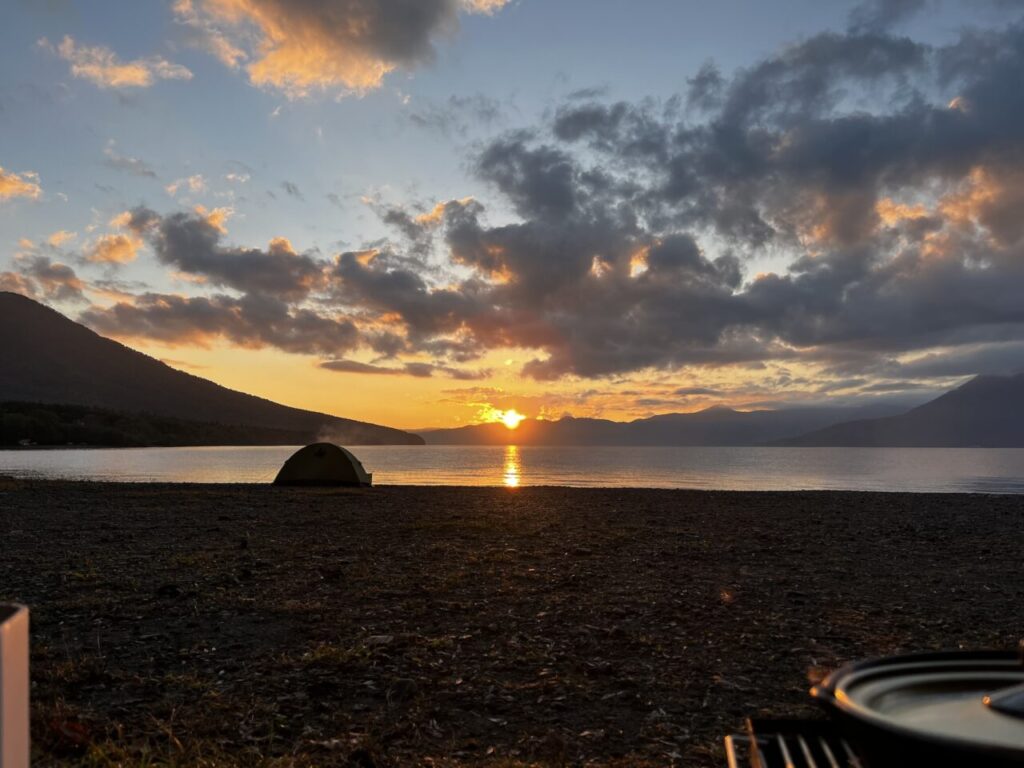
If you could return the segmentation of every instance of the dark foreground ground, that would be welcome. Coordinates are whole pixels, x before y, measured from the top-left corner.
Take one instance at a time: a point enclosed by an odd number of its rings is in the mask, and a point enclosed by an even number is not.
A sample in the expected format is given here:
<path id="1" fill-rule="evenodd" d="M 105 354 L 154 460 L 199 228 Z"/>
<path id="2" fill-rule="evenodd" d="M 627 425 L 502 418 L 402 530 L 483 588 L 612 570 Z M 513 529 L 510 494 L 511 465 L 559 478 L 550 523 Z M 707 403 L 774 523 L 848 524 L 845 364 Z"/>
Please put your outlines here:
<path id="1" fill-rule="evenodd" d="M 604 765 L 722 766 L 721 736 L 752 714 L 816 714 L 805 693 L 811 680 L 846 659 L 910 649 L 1014 646 L 1024 632 L 1024 497 L 939 496 L 832 493 L 711 493 L 628 490 L 380 488 L 360 491 L 285 490 L 269 487 L 0 482 L 0 598 L 32 605 L 35 757 L 38 765 L 76 761 L 94 765 Z"/>

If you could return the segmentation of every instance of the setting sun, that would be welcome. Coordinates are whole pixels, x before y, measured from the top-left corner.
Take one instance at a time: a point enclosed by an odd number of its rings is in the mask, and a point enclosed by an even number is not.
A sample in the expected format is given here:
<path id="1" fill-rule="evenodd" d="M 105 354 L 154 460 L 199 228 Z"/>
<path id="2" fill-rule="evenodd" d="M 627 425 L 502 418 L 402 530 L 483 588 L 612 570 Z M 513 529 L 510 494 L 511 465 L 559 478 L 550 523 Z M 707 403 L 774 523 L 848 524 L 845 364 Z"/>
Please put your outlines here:
<path id="1" fill-rule="evenodd" d="M 499 420 L 509 429 L 514 431 L 526 417 L 513 408 L 499 413 Z"/>

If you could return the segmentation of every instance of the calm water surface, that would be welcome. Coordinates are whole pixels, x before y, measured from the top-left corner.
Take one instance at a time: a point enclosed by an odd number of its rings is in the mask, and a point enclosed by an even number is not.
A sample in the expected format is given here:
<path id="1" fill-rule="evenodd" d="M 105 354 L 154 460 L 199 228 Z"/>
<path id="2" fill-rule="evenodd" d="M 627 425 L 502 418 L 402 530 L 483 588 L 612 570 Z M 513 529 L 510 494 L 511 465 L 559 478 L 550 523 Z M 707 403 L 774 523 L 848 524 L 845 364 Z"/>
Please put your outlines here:
<path id="1" fill-rule="evenodd" d="M 544 485 L 752 490 L 816 489 L 936 492 L 1024 493 L 1024 449 L 918 449 L 690 447 L 543 447 L 377 446 L 353 448 L 377 484 L 508 486 Z M 0 474 L 29 477 L 141 482 L 270 482 L 284 461 L 297 446 L 265 447 L 16 450 L 0 451 Z"/>

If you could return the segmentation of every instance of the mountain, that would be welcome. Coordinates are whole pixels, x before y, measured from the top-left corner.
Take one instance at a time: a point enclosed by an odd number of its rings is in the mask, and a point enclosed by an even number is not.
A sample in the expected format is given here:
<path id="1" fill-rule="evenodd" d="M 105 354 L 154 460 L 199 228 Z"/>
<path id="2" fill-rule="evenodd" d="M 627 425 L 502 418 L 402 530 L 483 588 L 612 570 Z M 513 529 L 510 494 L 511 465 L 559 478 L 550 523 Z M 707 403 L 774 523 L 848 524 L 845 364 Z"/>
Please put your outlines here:
<path id="1" fill-rule="evenodd" d="M 63 404 L 142 414 L 210 425 L 251 428 L 253 435 L 248 439 L 237 429 L 228 430 L 240 443 L 278 441 L 287 436 L 289 442 L 306 443 L 325 438 L 345 444 L 422 444 L 422 439 L 410 433 L 386 427 L 280 405 L 269 400 L 225 388 L 213 382 L 176 369 L 96 333 L 33 300 L 14 293 L 0 292 L 0 327 L 4 339 L 0 347 L 0 402 Z"/>
<path id="2" fill-rule="evenodd" d="M 898 407 L 885 404 L 850 408 L 822 407 L 742 412 L 719 406 L 692 413 L 671 413 L 628 422 L 569 417 L 554 421 L 526 420 L 513 432 L 500 423 L 481 424 L 451 429 L 423 431 L 419 433 L 428 444 L 467 445 L 588 445 L 647 446 L 655 445 L 694 446 L 760 445 L 850 419 L 888 415 L 900 412 Z"/>
<path id="3" fill-rule="evenodd" d="M 863 419 L 837 424 L 790 439 L 779 441 L 781 445 L 802 446 L 900 447 L 1024 447 L 1024 373 L 1011 376 L 979 376 L 951 391 L 902 415 L 887 418 Z"/>

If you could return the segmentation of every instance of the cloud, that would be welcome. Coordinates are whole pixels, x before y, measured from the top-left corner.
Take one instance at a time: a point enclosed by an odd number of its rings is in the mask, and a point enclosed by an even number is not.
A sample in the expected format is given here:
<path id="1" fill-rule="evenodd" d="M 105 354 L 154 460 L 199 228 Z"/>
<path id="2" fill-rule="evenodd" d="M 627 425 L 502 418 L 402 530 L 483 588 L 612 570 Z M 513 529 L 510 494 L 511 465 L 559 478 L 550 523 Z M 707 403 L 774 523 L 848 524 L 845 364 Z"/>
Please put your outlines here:
<path id="1" fill-rule="evenodd" d="M 109 167 L 128 172 L 137 176 L 151 178 L 156 178 L 156 173 L 147 163 L 140 159 L 134 157 L 122 155 L 115 150 L 115 142 L 111 140 L 104 149 L 104 163 Z"/>
<path id="2" fill-rule="evenodd" d="M 177 20 L 191 30 L 196 44 L 216 55 L 230 67 L 244 66 L 253 85 L 275 89 L 294 99 L 318 92 L 362 92 L 379 87 L 384 76 L 397 68 L 411 69 L 433 60 L 435 41 L 457 30 L 459 12 L 492 14 L 505 4 L 505 0 L 293 0 L 178 0 L 174 7 Z"/>
<path id="3" fill-rule="evenodd" d="M 873 355 L 869 360 L 843 361 L 832 367 L 829 372 L 841 374 L 852 368 L 877 377 L 925 379 L 953 379 L 976 375 L 1004 375 L 1024 372 L 1024 340 L 998 340 L 973 344 L 968 343 L 958 347 L 939 348 L 922 353 L 912 353 L 898 357 Z"/>
<path id="4" fill-rule="evenodd" d="M 124 264 L 135 260 L 141 241 L 136 237 L 118 233 L 102 235 L 85 251 L 84 258 L 87 262 L 107 264 Z"/>
<path id="5" fill-rule="evenodd" d="M 928 0 L 866 0 L 856 6 L 849 14 L 849 25 L 852 30 L 880 32 L 923 11 L 928 4 Z"/>
<path id="6" fill-rule="evenodd" d="M 470 96 L 452 95 L 442 104 L 430 103 L 409 113 L 409 120 L 418 127 L 436 132 L 446 136 L 456 135 L 464 138 L 474 126 L 488 127 L 494 124 L 503 116 L 499 101 L 482 94 L 475 94 Z"/>
<path id="7" fill-rule="evenodd" d="M 401 375 L 405 374 L 404 368 L 399 368 L 380 366 L 352 360 L 340 359 L 324 361 L 319 364 L 320 368 L 336 372 L 375 375 Z"/>
<path id="8" fill-rule="evenodd" d="M 85 79 L 102 88 L 143 88 L 151 86 L 158 80 L 189 80 L 193 77 L 192 72 L 185 67 L 156 56 L 124 62 L 111 50 L 103 46 L 89 46 L 77 44 L 71 36 L 66 35 L 58 45 L 54 46 L 44 37 L 39 42 L 40 47 L 57 54 L 71 65 L 71 73 L 75 78 Z"/>
<path id="9" fill-rule="evenodd" d="M 458 333 L 466 318 L 483 309 L 476 303 L 471 286 L 462 286 L 462 290 L 435 289 L 417 272 L 402 266 L 396 266 L 385 252 L 371 251 L 367 252 L 346 252 L 339 255 L 327 274 L 328 286 L 336 300 L 372 311 L 376 314 L 395 316 L 405 327 L 406 332 L 416 343 L 432 341 L 435 337 Z"/>
<path id="10" fill-rule="evenodd" d="M 716 65 L 709 61 L 704 63 L 695 75 L 687 80 L 688 85 L 687 104 L 691 107 L 709 111 L 720 105 L 720 100 L 725 81 Z"/>
<path id="11" fill-rule="evenodd" d="M 22 197 L 34 200 L 40 198 L 42 194 L 38 174 L 31 172 L 25 172 L 19 173 L 5 170 L 0 166 L 0 202 L 17 197 Z"/>
<path id="12" fill-rule="evenodd" d="M 927 384 L 913 381 L 885 381 L 883 382 L 878 382 L 862 387 L 861 391 L 869 393 L 883 393 L 902 392 L 922 390 L 931 388 Z"/>
<path id="13" fill-rule="evenodd" d="M 26 296 L 34 299 L 38 297 L 34 286 L 25 276 L 13 271 L 0 271 L 0 291 L 5 292 L 11 292 Z"/>
<path id="14" fill-rule="evenodd" d="M 210 366 L 187 362 L 182 360 L 171 358 L 160 358 L 160 361 L 173 368 L 195 370 L 208 370 Z"/>
<path id="15" fill-rule="evenodd" d="M 406 375 L 419 378 L 428 378 L 437 373 L 456 380 L 472 380 L 483 379 L 490 375 L 490 370 L 477 371 L 423 362 L 409 362 L 399 367 L 383 366 L 345 359 L 321 361 L 319 368 L 336 372 L 371 375 Z"/>
<path id="16" fill-rule="evenodd" d="M 47 239 L 47 243 L 51 246 L 55 247 L 59 247 L 65 243 L 77 238 L 77 233 L 64 230 L 58 230 L 50 235 Z"/>
<path id="17" fill-rule="evenodd" d="M 826 356 L 837 344 L 912 350 L 947 340 L 967 327 L 994 328 L 1024 320 L 1011 297 L 1024 286 L 1018 259 L 1005 249 L 1017 248 L 1021 233 L 1013 214 L 1022 185 L 1005 165 L 991 171 L 991 153 L 1024 149 L 1024 138 L 998 100 L 1023 59 L 1019 25 L 996 44 L 1006 57 L 964 57 L 971 38 L 941 50 L 877 32 L 823 33 L 716 84 L 718 96 L 705 123 L 686 124 L 658 105 L 572 101 L 557 110 L 547 139 L 541 131 L 511 134 L 488 144 L 477 157 L 477 173 L 513 205 L 522 221 L 493 228 L 464 212 L 448 222 L 446 235 L 452 259 L 496 283 L 477 304 L 502 309 L 458 318 L 480 342 L 534 348 L 545 353 L 523 370 L 538 378 L 605 375 L 651 366 L 702 365 L 812 353 Z M 953 70 L 967 110 L 931 103 L 906 85 L 912 73 Z M 743 263 L 769 242 L 792 256 L 788 272 L 744 278 Z M 841 97 L 859 89 L 891 93 L 896 100 L 875 113 L 842 110 Z M 937 185 L 948 191 L 934 206 L 899 208 L 890 197 L 915 197 Z M 718 243 L 712 255 L 703 249 L 713 236 Z"/>
<path id="18" fill-rule="evenodd" d="M 292 301 L 304 298 L 321 283 L 324 264 L 308 255 L 297 253 L 291 243 L 284 237 L 273 238 L 265 250 L 227 246 L 221 242 L 226 233 L 225 222 L 228 213 L 226 209 L 207 210 L 201 207 L 191 212 L 180 212 L 164 216 L 140 206 L 116 218 L 116 224 L 149 241 L 160 263 L 215 285 L 235 289 L 243 292 Z"/>
<path id="19" fill-rule="evenodd" d="M 673 394 L 681 397 L 698 396 L 719 396 L 724 393 L 718 389 L 703 387 L 683 387 L 673 390 Z"/>
<path id="20" fill-rule="evenodd" d="M 226 66 L 233 69 L 238 68 L 247 58 L 246 52 L 230 41 L 227 36 L 217 29 L 216 25 L 196 11 L 193 0 L 175 0 L 172 7 L 177 21 L 184 27 L 186 42 L 216 57 Z"/>
<path id="21" fill-rule="evenodd" d="M 18 254 L 15 260 L 15 271 L 11 271 L 0 273 L 0 285 L 5 290 L 10 290 L 33 298 L 56 301 L 77 302 L 85 301 L 84 292 L 86 285 L 70 266 L 52 261 L 48 256 L 29 254 Z"/>
<path id="22" fill-rule="evenodd" d="M 326 316 L 304 309 L 290 309 L 287 304 L 267 296 L 246 296 L 239 298 L 222 295 L 192 298 L 170 294 L 144 293 L 130 302 L 119 302 L 107 308 L 93 306 L 80 315 L 78 319 L 100 333 L 121 338 L 151 340 L 170 345 L 190 345 L 209 346 L 220 341 L 247 348 L 274 347 L 291 353 L 325 355 L 342 354 L 356 347 L 359 341 L 358 328 L 347 318 Z"/>
<path id="23" fill-rule="evenodd" d="M 170 196 L 175 197 L 180 190 L 186 189 L 193 194 L 198 194 L 206 191 L 206 180 L 202 174 L 196 174 L 185 178 L 178 179 L 166 186 L 165 190 Z"/>
<path id="24" fill-rule="evenodd" d="M 395 206 L 372 201 L 371 207 L 389 228 L 389 237 L 327 257 L 297 250 L 284 236 L 259 249 L 230 244 L 223 219 L 203 210 L 164 214 L 136 207 L 119 224 L 151 246 L 161 264 L 228 295 L 200 298 L 155 296 L 89 317 L 127 333 L 177 339 L 214 339 L 320 354 L 336 369 L 386 375 L 450 375 L 497 349 L 515 350 L 520 374 L 539 380 L 649 376 L 695 368 L 651 398 L 715 396 L 731 374 L 779 390 L 850 396 L 951 377 L 958 371 L 1016 366 L 1024 331 L 1024 230 L 1018 213 L 1024 202 L 1024 93 L 1017 87 L 1024 68 L 1024 23 L 966 32 L 946 45 L 930 46 L 870 25 L 811 36 L 726 77 L 705 69 L 697 107 L 682 109 L 683 100 L 606 101 L 601 95 L 566 100 L 541 125 L 500 135 L 478 146 L 468 164 L 487 193 L 430 205 Z M 343 342 L 305 343 L 297 329 L 300 318 L 313 329 L 350 328 Z M 375 353 L 377 363 L 352 363 L 354 351 Z M 766 254 L 778 266 L 763 272 Z"/>
<path id="25" fill-rule="evenodd" d="M 298 186 L 288 180 L 281 182 L 281 187 L 288 195 L 304 201 L 305 199 Z"/>
<path id="26" fill-rule="evenodd" d="M 474 13 L 493 14 L 505 6 L 510 0 L 461 0 L 461 5 L 467 12 Z"/>

